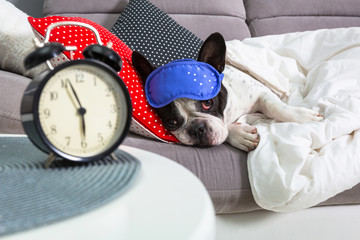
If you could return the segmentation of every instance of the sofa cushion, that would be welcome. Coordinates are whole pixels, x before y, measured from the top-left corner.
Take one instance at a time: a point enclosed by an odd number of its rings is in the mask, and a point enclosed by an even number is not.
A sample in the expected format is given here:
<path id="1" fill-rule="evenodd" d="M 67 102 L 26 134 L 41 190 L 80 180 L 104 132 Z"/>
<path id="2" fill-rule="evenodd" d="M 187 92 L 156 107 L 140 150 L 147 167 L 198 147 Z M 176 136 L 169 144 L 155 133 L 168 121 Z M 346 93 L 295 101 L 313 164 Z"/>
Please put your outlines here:
<path id="1" fill-rule="evenodd" d="M 145 136 L 157 138 L 165 141 L 176 142 L 178 141 L 171 133 L 164 128 L 160 119 L 146 102 L 145 95 L 143 91 L 142 84 L 131 63 L 131 57 L 132 51 L 124 43 L 102 26 L 84 18 L 72 17 L 51 16 L 44 18 L 35 18 L 29 17 L 29 21 L 35 31 L 36 35 L 40 38 L 44 37 L 46 31 L 49 25 L 53 23 L 60 22 L 71 21 L 89 24 L 95 28 L 98 32 L 102 42 L 106 45 L 109 41 L 113 44 L 112 48 L 120 55 L 123 61 L 123 66 L 121 70 L 118 74 L 123 80 L 129 91 L 133 107 L 133 111 L 131 127 L 130 129 L 135 132 Z M 60 42 L 61 43 L 68 46 L 77 46 L 77 50 L 73 54 L 74 59 L 79 59 L 83 58 L 82 51 L 88 45 L 97 43 L 94 33 L 85 27 L 70 25 L 68 26 L 61 26 L 56 28 L 51 32 L 50 41 Z M 55 66 L 70 59 L 70 52 L 64 52 L 64 55 L 55 58 L 50 61 Z"/>
<path id="2" fill-rule="evenodd" d="M 182 145 L 168 144 L 152 140 L 139 137 L 133 134 L 129 134 L 124 140 L 123 145 L 135 147 L 159 154 L 175 161 L 184 166 L 195 174 L 204 184 L 209 193 L 214 205 L 216 213 L 228 213 L 252 211 L 260 209 L 253 199 L 250 187 L 247 170 L 247 153 L 239 150 L 227 144 L 224 144 L 209 148 L 200 148 Z"/>
<path id="3" fill-rule="evenodd" d="M 196 59 L 202 43 L 201 40 L 189 31 L 181 26 L 166 14 L 147 0 L 130 0 L 129 3 L 111 30 L 114 34 L 128 45 L 132 50 L 141 52 L 154 66 L 161 66 L 176 59 L 187 58 L 191 58 Z"/>
<path id="4" fill-rule="evenodd" d="M 356 0 L 347 0 L 345 5 L 336 0 L 321 0 L 313 1 L 291 0 L 274 0 L 270 1 L 266 0 L 244 0 L 247 16 L 247 22 L 252 36 L 261 36 L 275 34 L 279 34 L 291 32 L 314 30 L 324 28 L 334 28 L 345 27 L 360 26 L 360 3 Z"/>
<path id="5" fill-rule="evenodd" d="M 217 214 L 244 212 L 252 211 L 261 209 L 256 203 L 252 194 L 248 177 L 247 162 L 247 153 L 238 150 L 227 144 L 224 144 L 210 148 L 200 148 L 181 145 L 168 144 L 140 137 L 130 133 L 125 139 L 122 144 L 142 149 L 164 156 L 175 161 L 184 166 L 191 171 L 202 181 L 209 193 L 214 205 L 215 210 Z M 319 204 L 321 206 L 348 204 L 359 204 L 360 188 L 360 183 L 351 189 L 343 192 Z"/>

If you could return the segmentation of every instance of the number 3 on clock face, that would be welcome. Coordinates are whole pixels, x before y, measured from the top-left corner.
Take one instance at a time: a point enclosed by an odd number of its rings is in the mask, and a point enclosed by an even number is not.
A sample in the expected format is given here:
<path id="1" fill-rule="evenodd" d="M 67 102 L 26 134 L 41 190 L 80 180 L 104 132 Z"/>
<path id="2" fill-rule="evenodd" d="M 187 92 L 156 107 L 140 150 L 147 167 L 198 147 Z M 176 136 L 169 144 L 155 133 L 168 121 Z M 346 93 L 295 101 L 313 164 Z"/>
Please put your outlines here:
<path id="1" fill-rule="evenodd" d="M 62 64 L 49 74 L 45 78 L 37 87 L 33 102 L 33 107 L 30 112 L 25 110 L 26 104 L 22 108 L 22 118 L 25 131 L 30 135 L 26 125 L 27 119 L 29 124 L 34 126 L 38 136 L 29 138 L 39 147 L 44 150 L 44 146 L 35 139 L 39 137 L 48 149 L 58 155 L 70 160 L 81 161 L 88 161 L 100 158 L 112 152 L 121 142 L 127 133 L 129 127 L 131 115 L 131 106 L 127 90 L 125 86 L 115 72 L 110 70 L 107 66 L 88 60 L 78 60 Z"/>

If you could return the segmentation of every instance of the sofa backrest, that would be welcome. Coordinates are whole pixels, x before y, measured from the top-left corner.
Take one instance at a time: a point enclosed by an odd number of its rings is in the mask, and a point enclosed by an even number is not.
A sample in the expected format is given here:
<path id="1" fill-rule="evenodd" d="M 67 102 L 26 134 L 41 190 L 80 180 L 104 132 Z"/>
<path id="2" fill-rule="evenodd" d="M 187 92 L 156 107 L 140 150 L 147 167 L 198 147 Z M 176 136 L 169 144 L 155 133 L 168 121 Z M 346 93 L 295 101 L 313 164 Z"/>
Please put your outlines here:
<path id="1" fill-rule="evenodd" d="M 229 0 L 225 1 L 211 0 L 184 0 L 180 1 L 176 0 L 149 0 L 154 4 L 174 19 L 183 26 L 191 31 L 203 40 L 213 32 L 221 32 L 227 40 L 234 39 L 242 39 L 246 37 L 250 37 L 250 33 L 245 20 L 246 16 L 244 6 L 242 0 Z M 94 0 L 44 0 L 44 16 L 53 15 L 74 16 L 85 17 L 100 24 L 109 29 L 115 23 L 123 9 L 127 6 L 128 0 L 106 0 L 102 1 Z"/>
<path id="2" fill-rule="evenodd" d="M 95 0 L 44 0 L 44 5 L 43 9 L 44 13 L 44 16 L 52 15 L 71 16 L 83 17 L 93 21 L 109 29 L 116 21 L 121 13 L 128 3 L 128 0 L 105 0 L 101 1 Z"/>
<path id="3" fill-rule="evenodd" d="M 280 34 L 290 32 L 312 30 L 323 28 L 334 28 L 341 27 L 360 26 L 360 5 L 359 0 L 221 0 L 149 0 L 154 4 L 178 22 L 201 38 L 204 39 L 213 32 L 221 32 L 224 36 L 226 40 L 237 39 L 274 34 Z M 94 0 L 44 0 L 44 15 L 54 15 L 77 16 L 84 17 L 94 21 L 110 29 L 126 6 L 129 0 L 106 0 L 102 1 Z"/>
<path id="4" fill-rule="evenodd" d="M 216 0 L 149 0 L 155 5 L 172 17 L 176 21 L 183 26 L 191 31 L 202 39 L 204 39 L 214 32 L 221 32 L 224 37 L 228 40 L 235 39 L 242 39 L 251 36 L 246 22 L 246 15 L 244 5 L 242 0 L 221 0 L 223 1 Z"/>
<path id="5" fill-rule="evenodd" d="M 244 0 L 245 7 L 247 15 L 247 22 L 252 36 L 261 36 L 273 34 L 279 34 L 291 32 L 314 30 L 318 29 L 360 26 L 360 0 Z"/>

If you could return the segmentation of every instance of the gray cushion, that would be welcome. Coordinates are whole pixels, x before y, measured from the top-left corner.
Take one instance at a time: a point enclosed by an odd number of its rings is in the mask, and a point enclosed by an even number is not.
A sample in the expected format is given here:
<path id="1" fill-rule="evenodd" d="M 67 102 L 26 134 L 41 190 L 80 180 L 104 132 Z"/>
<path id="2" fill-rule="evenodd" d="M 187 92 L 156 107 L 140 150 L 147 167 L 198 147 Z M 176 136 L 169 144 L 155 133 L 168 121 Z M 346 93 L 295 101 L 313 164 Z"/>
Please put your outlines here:
<path id="1" fill-rule="evenodd" d="M 342 2 L 335 0 L 320 0 L 314 1 L 292 0 L 244 0 L 247 16 L 247 22 L 252 36 L 261 36 L 273 34 L 279 34 L 291 32 L 314 30 L 324 28 L 332 28 L 356 26 L 360 26 L 360 5 L 358 0 L 349 0 Z"/>

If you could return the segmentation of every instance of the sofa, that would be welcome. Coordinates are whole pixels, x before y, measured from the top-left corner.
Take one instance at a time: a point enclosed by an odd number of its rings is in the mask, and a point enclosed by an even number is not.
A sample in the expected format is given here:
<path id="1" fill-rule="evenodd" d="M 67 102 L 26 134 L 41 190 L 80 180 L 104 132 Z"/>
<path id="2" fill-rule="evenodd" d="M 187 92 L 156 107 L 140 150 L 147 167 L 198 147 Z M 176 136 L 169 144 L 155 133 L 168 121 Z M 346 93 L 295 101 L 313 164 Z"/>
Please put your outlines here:
<path id="1" fill-rule="evenodd" d="M 314 1 L 284 0 L 229 0 L 225 1 L 205 0 L 186 0 L 182 1 L 156 0 L 149 0 L 155 5 L 184 27 L 189 30 L 203 40 L 213 32 L 219 32 L 224 36 L 225 40 L 242 39 L 269 35 L 329 28 L 360 26 L 360 6 L 356 0 L 318 0 Z M 203 182 L 211 197 L 217 214 L 247 212 L 261 209 L 254 200 L 249 183 L 247 168 L 247 153 L 232 147 L 226 143 L 210 148 L 201 148 L 185 146 L 180 144 L 171 144 L 130 133 L 122 144 L 150 151 L 164 156 L 184 166 L 192 172 Z M 112 27 L 127 4 L 127 0 L 107 0 L 102 2 L 85 0 L 44 0 L 44 15 L 55 15 L 84 17 L 100 24 L 108 29 Z M 31 79 L 14 72 L 9 71 L 4 66 L 0 73 L 0 134 L 23 134 L 19 111 L 21 98 L 24 91 Z M 351 189 L 343 192 L 323 202 L 318 205 L 333 205 L 356 204 L 360 203 L 360 183 Z"/>

